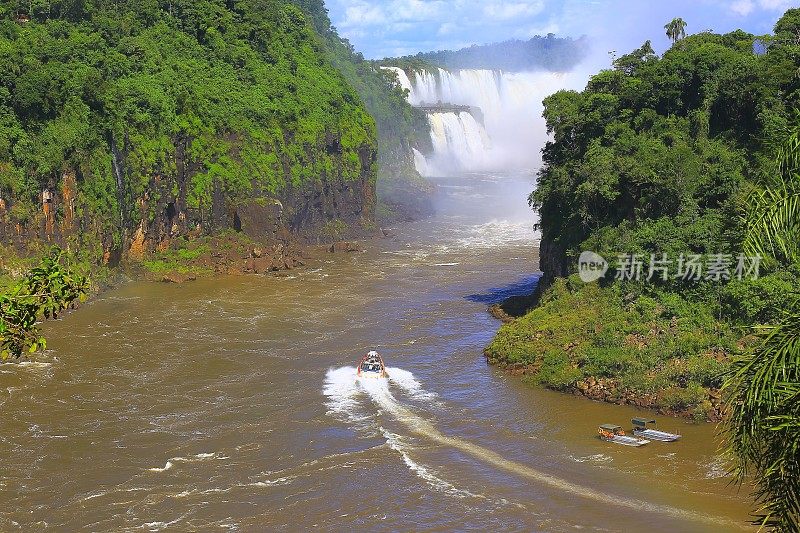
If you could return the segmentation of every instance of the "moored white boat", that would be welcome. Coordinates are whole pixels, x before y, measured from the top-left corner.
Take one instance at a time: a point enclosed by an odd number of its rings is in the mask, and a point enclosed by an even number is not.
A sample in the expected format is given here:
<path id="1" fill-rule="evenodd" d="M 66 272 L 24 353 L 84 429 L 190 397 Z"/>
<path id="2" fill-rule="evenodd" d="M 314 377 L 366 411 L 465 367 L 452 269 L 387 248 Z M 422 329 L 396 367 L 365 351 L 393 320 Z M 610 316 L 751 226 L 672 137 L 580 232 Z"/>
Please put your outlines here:
<path id="1" fill-rule="evenodd" d="M 626 435 L 620 426 L 612 424 L 603 424 L 599 426 L 599 438 L 608 442 L 629 446 L 638 447 L 651 442 L 648 440 Z"/>
<path id="2" fill-rule="evenodd" d="M 648 427 L 648 424 L 656 424 L 655 420 L 647 418 L 634 418 L 631 420 L 633 427 L 632 433 L 636 436 L 664 442 L 672 442 L 681 438 L 680 434 L 671 433 L 657 430 Z"/>

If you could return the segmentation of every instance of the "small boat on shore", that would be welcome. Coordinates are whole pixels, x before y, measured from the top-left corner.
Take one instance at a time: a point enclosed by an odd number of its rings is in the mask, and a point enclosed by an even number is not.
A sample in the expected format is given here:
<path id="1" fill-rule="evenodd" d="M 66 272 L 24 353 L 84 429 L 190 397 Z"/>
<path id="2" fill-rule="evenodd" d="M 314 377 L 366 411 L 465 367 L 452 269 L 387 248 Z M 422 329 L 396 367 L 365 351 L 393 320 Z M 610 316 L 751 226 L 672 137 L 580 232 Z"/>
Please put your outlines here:
<path id="1" fill-rule="evenodd" d="M 657 430 L 648 427 L 648 424 L 654 424 L 657 422 L 653 419 L 645 418 L 634 418 L 630 420 L 633 426 L 632 431 L 635 436 L 655 440 L 666 442 L 672 442 L 681 438 L 681 434 L 670 433 Z"/>
<path id="2" fill-rule="evenodd" d="M 382 358 L 376 351 L 371 351 L 363 357 L 359 363 L 357 369 L 357 376 L 360 378 L 373 378 L 377 379 L 382 378 L 387 378 L 386 368 Z"/>
<path id="3" fill-rule="evenodd" d="M 621 426 L 610 424 L 603 424 L 599 426 L 599 438 L 602 440 L 628 446 L 632 446 L 637 447 L 642 446 L 650 442 L 649 440 L 639 438 L 626 435 Z"/>

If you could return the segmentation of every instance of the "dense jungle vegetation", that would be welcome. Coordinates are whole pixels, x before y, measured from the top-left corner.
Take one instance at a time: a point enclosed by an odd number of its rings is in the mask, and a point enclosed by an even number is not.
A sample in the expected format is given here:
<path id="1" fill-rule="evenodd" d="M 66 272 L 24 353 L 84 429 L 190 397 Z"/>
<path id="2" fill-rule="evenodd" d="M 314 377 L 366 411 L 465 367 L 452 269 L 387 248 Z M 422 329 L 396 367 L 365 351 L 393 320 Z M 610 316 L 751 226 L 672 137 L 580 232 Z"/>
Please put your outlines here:
<path id="1" fill-rule="evenodd" d="M 623 385 L 654 394 L 669 384 L 683 383 L 659 401 L 661 407 L 695 409 L 702 418 L 709 407 L 706 389 L 719 387 L 719 373 L 727 365 L 728 357 L 712 359 L 703 371 L 692 370 L 691 358 L 704 351 L 736 353 L 741 326 L 774 322 L 796 301 L 800 272 L 797 255 L 763 253 L 759 280 L 733 279 L 726 283 L 703 279 L 694 282 L 656 275 L 650 282 L 616 281 L 611 270 L 597 288 L 574 277 L 580 252 L 593 249 L 613 264 L 619 254 L 642 254 L 645 275 L 651 254 L 668 254 L 675 274 L 680 254 L 727 254 L 733 262 L 744 249 L 751 196 L 779 178 L 776 156 L 798 123 L 800 47 L 795 40 L 800 27 L 800 10 L 790 10 L 777 24 L 766 53 L 754 53 L 755 36 L 739 31 L 725 35 L 702 33 L 681 39 L 661 57 L 655 55 L 649 43 L 615 60 L 613 68 L 592 76 L 584 92 L 561 91 L 545 99 L 545 118 L 553 140 L 543 149 L 544 164 L 529 202 L 540 214 L 545 285 L 559 279 L 542 298 L 542 305 L 527 317 L 503 328 L 489 352 L 514 362 L 542 364 L 538 379 L 556 388 L 569 387 L 588 376 L 620 378 Z M 587 327 L 586 305 L 603 317 L 602 335 Z M 575 322 L 576 345 L 567 350 L 556 338 Z M 564 297 L 584 302 L 580 305 L 562 306 Z M 542 329 L 546 334 L 531 339 L 529 328 Z M 537 349 L 524 349 L 522 341 L 536 343 Z M 553 324 L 533 317 L 552 317 Z M 561 311 L 569 316 L 554 319 Z"/>
<path id="2" fill-rule="evenodd" d="M 427 183 L 414 171 L 411 146 L 424 148 L 430 142 L 426 116 L 410 107 L 393 74 L 366 60 L 335 32 L 322 0 L 141 0 L 130 2 L 107 0 L 0 0 L 0 225 L 32 229 L 26 234 L 28 253 L 35 256 L 48 248 L 37 243 L 42 214 L 42 191 L 59 191 L 67 173 L 77 177 L 73 214 L 83 231 L 66 235 L 70 260 L 79 263 L 80 272 L 109 275 L 99 262 L 105 248 L 122 248 L 141 217 L 153 222 L 168 202 L 182 203 L 191 218 L 186 225 L 201 224 L 213 230 L 212 205 L 221 195 L 228 204 L 258 196 L 279 197 L 288 188 L 299 189 L 310 183 L 355 180 L 371 175 L 373 187 L 377 171 L 367 155 L 377 150 L 376 132 L 380 137 L 380 175 L 390 189 L 406 182 L 412 186 L 403 193 L 425 195 Z M 7 293 L 35 260 L 15 257 L 14 247 L 6 246 L 0 264 L 0 287 Z M 60 206 L 55 220 L 62 221 L 65 207 Z"/>
<path id="3" fill-rule="evenodd" d="M 798 488 L 797 387 L 800 370 L 797 317 L 800 312 L 800 164 L 800 9 L 791 9 L 775 24 L 774 35 L 756 36 L 739 31 L 723 35 L 704 33 L 683 37 L 674 21 L 665 27 L 675 44 L 659 58 L 649 43 L 614 60 L 612 68 L 593 75 L 584 91 L 561 91 L 545 99 L 545 119 L 553 140 L 545 146 L 537 188 L 528 200 L 541 216 L 543 286 L 537 307 L 503 327 L 487 351 L 488 360 L 520 369 L 532 381 L 611 402 L 629 403 L 703 419 L 724 417 L 726 395 L 733 413 L 727 425 L 730 447 L 741 475 L 753 473 L 759 485 L 760 521 L 783 531 L 798 527 Z M 683 279 L 678 272 L 680 256 L 698 255 L 704 261 L 725 256 L 730 263 L 729 275 L 713 277 L 707 270 L 696 280 Z M 577 276 L 579 253 L 594 250 L 612 265 L 600 282 L 585 283 Z M 641 254 L 644 278 L 615 280 L 624 268 L 613 268 L 619 254 Z M 759 278 L 734 276 L 738 254 L 761 257 Z M 651 256 L 661 259 L 664 253 L 672 262 L 670 276 L 646 279 Z"/>
<path id="4" fill-rule="evenodd" d="M 431 149 L 430 130 L 425 113 L 412 107 L 407 101 L 404 91 L 399 84 L 394 73 L 380 68 L 381 62 L 366 60 L 361 53 L 356 51 L 347 39 L 340 37 L 330 21 L 323 0 L 296 0 L 297 4 L 308 14 L 330 57 L 332 62 L 358 94 L 376 123 L 378 135 L 378 194 L 383 201 L 379 206 L 379 215 L 391 217 L 400 213 L 387 213 L 386 210 L 393 208 L 386 203 L 411 212 L 419 209 L 414 206 L 425 201 L 430 191 L 429 185 L 414 169 L 411 147 L 427 152 Z"/>
<path id="5" fill-rule="evenodd" d="M 42 187 L 57 181 L 65 166 L 77 168 L 81 177 L 80 206 L 116 231 L 135 206 L 130 199 L 141 197 L 152 175 L 175 173 L 176 148 L 184 138 L 187 154 L 198 167 L 192 176 L 187 199 L 190 209 L 208 207 L 215 182 L 232 198 L 246 196 L 256 191 L 270 193 L 333 173 L 339 162 L 324 146 L 325 136 L 335 134 L 341 144 L 343 180 L 354 179 L 364 171 L 358 149 L 375 144 L 373 123 L 359 99 L 324 56 L 321 46 L 301 10 L 287 2 L 270 0 L 138 1 L 64 1 L 3 1 L 0 9 L 0 196 L 9 199 L 11 220 L 24 222 L 32 216 L 36 196 Z M 126 152 L 129 167 L 124 182 L 113 167 L 114 151 Z"/>

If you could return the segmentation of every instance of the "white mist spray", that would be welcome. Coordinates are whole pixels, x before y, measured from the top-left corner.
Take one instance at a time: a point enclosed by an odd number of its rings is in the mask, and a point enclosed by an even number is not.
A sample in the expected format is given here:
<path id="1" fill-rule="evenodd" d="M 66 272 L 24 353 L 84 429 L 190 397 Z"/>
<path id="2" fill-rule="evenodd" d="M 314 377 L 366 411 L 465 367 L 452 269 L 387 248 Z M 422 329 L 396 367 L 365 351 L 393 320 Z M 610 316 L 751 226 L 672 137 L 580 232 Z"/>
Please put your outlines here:
<path id="1" fill-rule="evenodd" d="M 413 71 L 411 78 L 402 68 L 386 67 L 397 74 L 400 85 L 409 91 L 408 100 L 411 105 L 433 107 L 441 105 L 445 107 L 441 113 L 429 112 L 433 150 L 424 161 L 416 156 L 417 169 L 424 175 L 431 176 L 452 174 L 465 171 L 517 170 L 535 169 L 541 163 L 540 151 L 547 139 L 542 100 L 547 96 L 563 88 L 576 88 L 584 77 L 566 73 L 538 72 L 511 73 L 493 70 L 461 70 Z M 447 110 L 447 105 L 471 106 L 474 112 Z"/>

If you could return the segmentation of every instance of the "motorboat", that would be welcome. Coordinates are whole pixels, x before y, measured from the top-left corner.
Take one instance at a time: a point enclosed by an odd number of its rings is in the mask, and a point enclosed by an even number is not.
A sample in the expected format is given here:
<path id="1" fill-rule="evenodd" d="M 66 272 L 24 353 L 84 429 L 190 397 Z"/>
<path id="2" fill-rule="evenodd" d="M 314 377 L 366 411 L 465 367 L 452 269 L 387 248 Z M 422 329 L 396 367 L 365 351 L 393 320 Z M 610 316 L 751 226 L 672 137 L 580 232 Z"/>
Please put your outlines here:
<path id="1" fill-rule="evenodd" d="M 672 442 L 681 438 L 681 434 L 670 433 L 654 429 L 649 427 L 650 424 L 654 424 L 657 422 L 653 419 L 645 418 L 635 418 L 631 419 L 632 427 L 633 425 L 632 431 L 635 436 L 642 437 L 652 440 L 667 442 Z"/>
<path id="2" fill-rule="evenodd" d="M 642 446 L 650 442 L 649 440 L 639 438 L 626 435 L 621 426 L 610 424 L 603 424 L 599 426 L 599 438 L 605 441 L 624 445 L 637 447 Z"/>
<path id="3" fill-rule="evenodd" d="M 357 376 L 360 378 L 387 378 L 386 368 L 382 358 L 376 351 L 370 351 L 362 358 L 358 365 L 357 372 Z"/>

